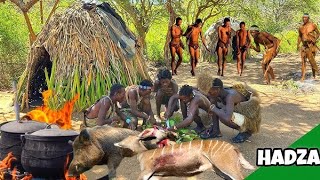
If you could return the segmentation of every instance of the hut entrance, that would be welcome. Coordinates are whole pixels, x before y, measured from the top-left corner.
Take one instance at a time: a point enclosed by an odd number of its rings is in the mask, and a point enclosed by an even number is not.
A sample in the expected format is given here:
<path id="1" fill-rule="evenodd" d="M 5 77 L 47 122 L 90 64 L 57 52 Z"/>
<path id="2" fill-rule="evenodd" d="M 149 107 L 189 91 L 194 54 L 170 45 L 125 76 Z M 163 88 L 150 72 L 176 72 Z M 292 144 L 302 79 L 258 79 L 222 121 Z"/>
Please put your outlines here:
<path id="1" fill-rule="evenodd" d="M 50 60 L 50 56 L 44 47 L 41 47 L 41 49 L 39 52 L 38 60 L 36 60 L 35 66 L 35 70 L 32 77 L 30 81 L 29 98 L 29 103 L 30 107 L 38 106 L 43 104 L 42 97 L 42 92 L 48 89 L 45 76 L 45 70 L 46 68 L 50 77 L 52 65 L 52 61 Z"/>

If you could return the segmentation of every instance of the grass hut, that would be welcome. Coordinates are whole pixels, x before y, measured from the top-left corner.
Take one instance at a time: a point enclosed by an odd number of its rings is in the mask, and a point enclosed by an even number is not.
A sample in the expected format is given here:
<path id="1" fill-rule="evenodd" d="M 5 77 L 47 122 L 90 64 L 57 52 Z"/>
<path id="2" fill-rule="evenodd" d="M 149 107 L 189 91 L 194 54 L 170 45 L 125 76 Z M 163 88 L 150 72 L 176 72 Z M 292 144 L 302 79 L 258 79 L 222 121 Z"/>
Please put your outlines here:
<path id="1" fill-rule="evenodd" d="M 149 79 L 149 78 L 141 51 L 136 44 L 136 39 L 133 34 L 126 26 L 124 22 L 118 14 L 107 3 L 95 4 L 85 4 L 81 2 L 77 2 L 61 14 L 57 14 L 46 24 L 38 35 L 36 40 L 31 47 L 28 58 L 26 68 L 21 77 L 18 84 L 18 96 L 21 102 L 22 107 L 27 107 L 42 104 L 42 100 L 41 93 L 48 88 L 55 92 L 50 101 L 52 106 L 57 108 L 65 101 L 70 99 L 78 93 L 80 97 L 75 106 L 76 110 L 82 110 L 94 102 L 107 92 L 108 88 L 114 83 L 120 83 L 124 85 L 129 85 L 137 83 L 142 79 Z"/>

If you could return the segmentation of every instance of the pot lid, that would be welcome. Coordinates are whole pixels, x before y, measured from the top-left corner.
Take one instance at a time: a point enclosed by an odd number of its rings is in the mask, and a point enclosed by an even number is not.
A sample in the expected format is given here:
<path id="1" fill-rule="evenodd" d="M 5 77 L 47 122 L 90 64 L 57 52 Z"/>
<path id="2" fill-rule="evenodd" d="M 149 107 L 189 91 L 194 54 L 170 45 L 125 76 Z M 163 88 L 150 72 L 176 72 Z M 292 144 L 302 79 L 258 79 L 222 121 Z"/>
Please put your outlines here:
<path id="1" fill-rule="evenodd" d="M 18 121 L 12 121 L 5 124 L 1 126 L 0 130 L 4 132 L 13 133 L 19 133 L 23 134 L 29 132 L 34 132 L 41 129 L 45 128 L 47 125 L 46 123 L 36 122 L 38 121 L 26 120 L 22 120 Z"/>
<path id="2" fill-rule="evenodd" d="M 49 125 L 44 129 L 42 129 L 34 132 L 29 135 L 35 136 L 48 137 L 65 137 L 72 136 L 76 136 L 80 135 L 75 131 L 71 130 L 64 130 L 59 128 L 58 126 L 54 125 Z"/>

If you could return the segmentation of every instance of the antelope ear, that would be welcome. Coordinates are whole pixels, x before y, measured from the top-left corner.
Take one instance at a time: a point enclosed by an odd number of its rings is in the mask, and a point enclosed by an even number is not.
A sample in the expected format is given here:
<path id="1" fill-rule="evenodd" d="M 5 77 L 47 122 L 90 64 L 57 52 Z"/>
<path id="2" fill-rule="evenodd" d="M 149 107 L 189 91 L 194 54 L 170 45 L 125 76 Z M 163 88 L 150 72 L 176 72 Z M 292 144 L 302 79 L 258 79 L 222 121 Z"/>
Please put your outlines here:
<path id="1" fill-rule="evenodd" d="M 81 131 L 79 137 L 79 142 L 83 144 L 86 144 L 90 142 L 90 135 L 87 129 L 85 129 Z"/>

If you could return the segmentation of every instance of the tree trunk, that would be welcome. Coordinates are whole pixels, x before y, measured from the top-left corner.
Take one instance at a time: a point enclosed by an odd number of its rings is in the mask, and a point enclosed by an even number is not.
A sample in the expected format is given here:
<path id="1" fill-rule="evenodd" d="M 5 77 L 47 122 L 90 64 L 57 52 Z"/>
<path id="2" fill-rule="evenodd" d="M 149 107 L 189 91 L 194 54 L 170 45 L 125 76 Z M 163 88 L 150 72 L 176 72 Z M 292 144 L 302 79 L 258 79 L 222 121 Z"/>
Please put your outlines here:
<path id="1" fill-rule="evenodd" d="M 164 59 L 167 67 L 170 67 L 171 65 L 171 56 L 169 47 L 169 43 L 171 39 L 171 27 L 174 23 L 176 16 L 176 15 L 172 6 L 171 1 L 172 0 L 168 0 L 167 5 L 167 9 L 169 13 L 169 18 L 168 29 L 166 37 L 166 41 L 164 47 Z"/>

